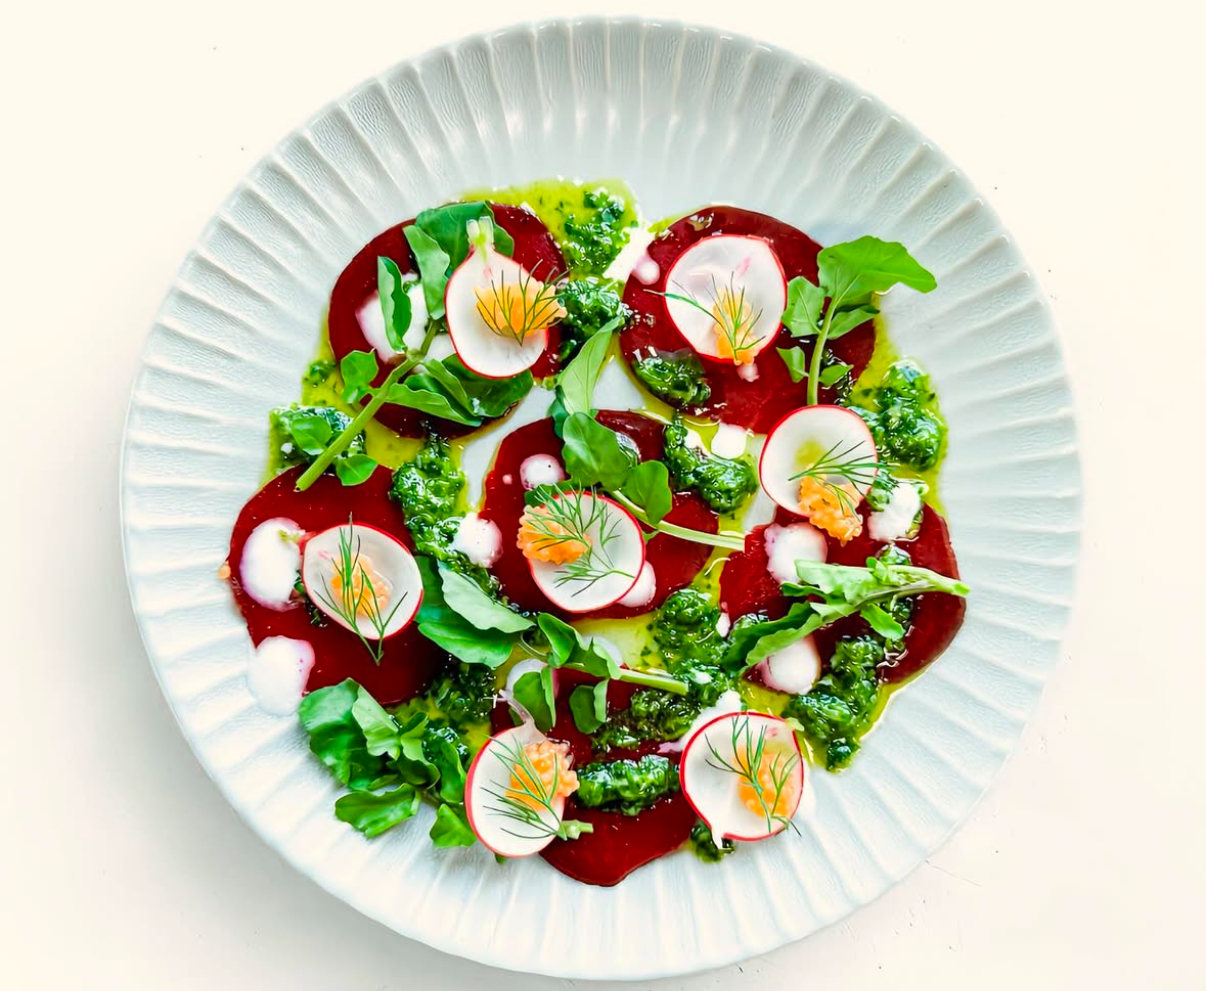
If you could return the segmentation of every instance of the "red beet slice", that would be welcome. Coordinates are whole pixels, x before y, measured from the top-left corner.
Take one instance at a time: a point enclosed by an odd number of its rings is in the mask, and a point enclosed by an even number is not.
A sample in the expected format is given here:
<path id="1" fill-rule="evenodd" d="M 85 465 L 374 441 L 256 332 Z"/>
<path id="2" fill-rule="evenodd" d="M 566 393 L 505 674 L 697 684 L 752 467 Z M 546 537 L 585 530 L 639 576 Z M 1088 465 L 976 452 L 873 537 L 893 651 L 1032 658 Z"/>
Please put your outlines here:
<path id="1" fill-rule="evenodd" d="M 949 645 L 962 624 L 966 609 L 965 598 L 943 593 L 917 595 L 903 651 L 880 670 L 882 681 L 900 682 L 937 658 Z M 766 572 L 767 560 L 763 526 L 748 533 L 744 550 L 729 557 L 721 574 L 720 603 L 733 619 L 751 612 L 765 611 L 772 619 L 784 615 L 791 602 L 779 593 L 779 584 Z M 912 563 L 955 578 L 960 576 L 945 520 L 926 504 L 917 538 L 898 542 L 911 555 Z M 828 538 L 828 563 L 863 566 L 867 558 L 878 554 L 887 544 L 869 538 L 866 526 L 861 534 L 843 547 L 835 538 Z M 816 632 L 817 646 L 826 662 L 831 657 L 837 641 L 845 636 L 863 634 L 868 628 L 860 617 L 848 617 Z M 775 522 L 785 526 L 800 519 L 780 509 Z M 868 510 L 864 503 L 862 511 L 865 520 Z"/>
<path id="2" fill-rule="evenodd" d="M 233 530 L 229 558 L 232 591 L 255 645 L 270 636 L 284 636 L 311 643 L 316 657 L 305 688 L 307 692 L 353 678 L 385 706 L 403 702 L 423 692 L 439 668 L 443 657 L 441 650 L 419 634 L 415 623 L 386 640 L 381 664 L 376 664 L 356 635 L 329 620 L 324 626 L 315 626 L 300 599 L 282 612 L 262 606 L 242 589 L 239 579 L 239 566 L 245 541 L 257 525 L 276 516 L 294 520 L 301 529 L 311 533 L 347 523 L 350 514 L 356 523 L 374 526 L 395 536 L 412 551 L 413 546 L 401 512 L 388 498 L 391 476 L 390 470 L 379 467 L 367 481 L 355 487 L 345 487 L 334 475 L 324 474 L 305 492 L 296 491 L 295 482 L 303 470 L 299 466 L 276 477 L 250 499 L 240 513 Z"/>
<path id="3" fill-rule="evenodd" d="M 579 807 L 572 797 L 567 802 L 565 817 L 592 823 L 595 831 L 571 841 L 554 840 L 540 855 L 555 868 L 580 882 L 602 886 L 614 886 L 634 870 L 676 849 L 686 842 L 697 820 L 695 812 L 680 792 L 675 792 L 635 816 Z M 557 717 L 549 738 L 569 743 L 575 766 L 583 766 L 599 758 L 592 752 L 589 739 L 576 728 L 569 706 L 569 695 L 577 685 L 596 683 L 597 679 L 577 671 L 563 670 L 558 673 Z M 617 712 L 627 707 L 637 686 L 612 681 L 608 690 L 609 709 Z M 660 742 L 649 741 L 634 751 L 612 749 L 605 757 L 609 760 L 639 756 L 657 751 Z M 497 706 L 491 719 L 495 733 L 515 724 L 506 706 Z"/>
<path id="4" fill-rule="evenodd" d="M 638 608 L 616 605 L 587 614 L 570 615 L 559 609 L 538 589 L 526 559 L 515 543 L 525 505 L 520 470 L 522 463 L 532 455 L 545 454 L 560 459 L 562 444 L 555 432 L 551 417 L 523 426 L 506 437 L 500 445 L 494 465 L 485 482 L 485 501 L 480 516 L 495 523 L 502 535 L 502 553 L 491 570 L 512 602 L 524 609 L 546 611 L 564 618 L 625 618 L 643 614 L 657 608 L 670 593 L 691 583 L 711 554 L 707 546 L 658 533 L 646 545 L 647 561 L 655 572 L 656 588 L 652 601 Z M 639 414 L 625 411 L 600 411 L 598 422 L 631 438 L 639 450 L 642 460 L 661 459 L 664 445 L 664 425 Z M 717 517 L 696 493 L 676 493 L 667 522 L 715 534 L 718 527 Z"/>
<path id="5" fill-rule="evenodd" d="M 402 230 L 413 223 L 413 218 L 381 233 L 366 245 L 351 261 L 337 280 L 332 292 L 328 318 L 329 339 L 337 362 L 353 350 L 372 350 L 361 330 L 357 313 L 377 290 L 377 258 L 387 257 L 395 261 L 404 275 L 417 270 Z M 511 235 L 515 243 L 514 259 L 542 280 L 549 281 L 563 274 L 566 268 L 560 248 L 545 226 L 535 215 L 517 207 L 492 205 L 496 223 Z M 420 411 L 387 403 L 377 415 L 377 419 L 404 436 L 423 437 Z M 551 328 L 545 353 L 531 370 L 538 379 L 556 373 L 560 337 L 557 328 Z M 439 428 L 446 436 L 459 436 L 475 428 L 439 420 Z M 384 366 L 374 383 L 380 384 L 389 372 Z"/>
<path id="6" fill-rule="evenodd" d="M 636 315 L 619 340 L 626 361 L 655 352 L 675 353 L 690 350 L 670 319 L 662 293 L 667 292 L 666 277 L 673 262 L 687 247 L 706 237 L 721 234 L 754 235 L 768 240 L 778 255 L 788 279 L 802 275 L 815 282 L 817 278 L 816 257 L 821 247 L 798 229 L 766 215 L 736 208 L 712 206 L 676 222 L 649 245 L 648 255 L 659 266 L 658 280 L 647 285 L 634 274 L 627 281 L 623 299 Z M 712 395 L 703 406 L 690 409 L 691 413 L 720 419 L 763 434 L 790 411 L 807 404 L 807 382 L 793 383 L 785 365 L 774 349 L 790 347 L 798 343 L 785 328 L 757 359 L 758 378 L 752 382 L 741 378 L 735 366 L 701 358 Z M 869 322 L 829 345 L 836 358 L 853 366 L 854 377 L 864 370 L 874 348 L 874 328 Z M 821 403 L 833 402 L 833 389 L 821 388 Z"/>

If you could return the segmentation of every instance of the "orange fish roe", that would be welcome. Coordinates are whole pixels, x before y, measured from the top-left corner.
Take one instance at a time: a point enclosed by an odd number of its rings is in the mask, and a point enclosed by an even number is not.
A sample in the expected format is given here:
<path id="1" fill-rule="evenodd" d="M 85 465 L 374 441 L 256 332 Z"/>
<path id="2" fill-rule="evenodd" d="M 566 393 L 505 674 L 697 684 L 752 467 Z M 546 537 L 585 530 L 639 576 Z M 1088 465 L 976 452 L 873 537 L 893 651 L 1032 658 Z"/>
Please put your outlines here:
<path id="1" fill-rule="evenodd" d="M 739 786 L 739 795 L 744 805 L 757 815 L 785 816 L 795 807 L 800 791 L 800 778 L 794 765 L 801 759 L 795 750 L 784 744 L 768 741 L 763 748 L 757 772 L 758 792 L 751 782 L 742 777 Z"/>
<path id="2" fill-rule="evenodd" d="M 846 482 L 839 485 L 823 482 L 811 476 L 805 476 L 800 481 L 800 499 L 799 504 L 801 512 L 815 526 L 839 540 L 844 545 L 862 532 L 862 522 L 856 510 L 863 497 L 852 483 Z"/>
<path id="3" fill-rule="evenodd" d="M 523 515 L 516 545 L 529 560 L 558 564 L 570 563 L 582 557 L 589 549 L 589 545 L 580 537 L 572 536 L 566 528 L 552 518 L 544 507 L 527 507 Z"/>
<path id="4" fill-rule="evenodd" d="M 511 282 L 503 280 L 486 288 L 475 288 L 477 313 L 496 334 L 513 339 L 522 344 L 531 335 L 543 331 L 566 317 L 566 311 L 560 304 L 553 288 L 533 277 Z"/>
<path id="5" fill-rule="evenodd" d="M 556 743 L 545 739 L 524 746 L 527 764 L 515 762 L 506 796 L 538 810 L 543 805 L 530 792 L 547 797 L 550 804 L 558 799 L 567 797 L 578 789 L 578 777 L 572 769 L 568 743 Z"/>
<path id="6" fill-rule="evenodd" d="M 331 587 L 334 593 L 342 595 L 344 602 L 350 606 L 354 604 L 356 616 L 369 617 L 375 614 L 382 615 L 389 603 L 392 590 L 392 584 L 377 572 L 366 558 L 359 556 L 354 566 L 351 587 L 347 592 L 343 592 L 343 576 L 337 571 L 331 576 Z"/>
<path id="7" fill-rule="evenodd" d="M 755 360 L 753 330 L 753 313 L 750 304 L 734 295 L 730 289 L 722 288 L 719 292 L 712 310 L 718 336 L 717 353 L 719 357 L 731 360 L 736 364 L 751 364 Z"/>

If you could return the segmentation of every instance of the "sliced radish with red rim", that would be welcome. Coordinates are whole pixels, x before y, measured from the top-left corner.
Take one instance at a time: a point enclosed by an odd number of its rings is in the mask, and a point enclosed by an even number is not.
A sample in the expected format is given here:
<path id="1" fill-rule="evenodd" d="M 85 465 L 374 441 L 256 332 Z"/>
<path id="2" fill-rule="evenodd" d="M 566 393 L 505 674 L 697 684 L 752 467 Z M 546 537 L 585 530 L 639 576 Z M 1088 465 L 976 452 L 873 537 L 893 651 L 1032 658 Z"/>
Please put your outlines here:
<path id="1" fill-rule="evenodd" d="M 681 788 L 689 803 L 711 831 L 714 838 L 753 841 L 769 838 L 785 829 L 799 808 L 805 784 L 804 760 L 794 732 L 786 720 L 770 715 L 748 711 L 719 716 L 699 729 L 686 744 L 680 764 Z"/>
<path id="2" fill-rule="evenodd" d="M 549 328 L 565 315 L 553 286 L 494 248 L 492 224 L 484 220 L 470 223 L 470 236 L 475 243 L 464 261 L 450 276 L 445 291 L 445 308 L 449 335 L 458 356 L 468 369 L 484 377 L 499 379 L 515 376 L 530 368 L 540 359 L 548 343 Z"/>
<path id="3" fill-rule="evenodd" d="M 700 240 L 682 252 L 672 265 L 666 279 L 666 307 L 676 329 L 696 352 L 710 359 L 748 366 L 778 335 L 787 301 L 787 280 L 781 262 L 766 239 L 746 235 L 719 235 Z"/>
<path id="4" fill-rule="evenodd" d="M 424 597 L 421 576 L 413 555 L 398 538 L 378 528 L 352 522 L 324 530 L 308 538 L 303 546 L 301 575 L 307 595 L 317 608 L 337 624 L 370 640 L 383 640 L 399 632 L 412 622 Z"/>
<path id="5" fill-rule="evenodd" d="M 779 506 L 800 516 L 800 485 L 803 477 L 808 473 L 819 482 L 853 486 L 860 498 L 870 487 L 877 472 L 877 452 L 871 431 L 861 417 L 842 406 L 818 405 L 798 409 L 784 417 L 768 434 L 759 462 L 759 479 L 768 496 Z"/>
<path id="6" fill-rule="evenodd" d="M 623 599 L 636 585 L 646 562 L 646 550 L 644 534 L 635 518 L 626 510 L 608 497 L 585 492 L 572 491 L 560 494 L 542 506 L 528 507 L 521 522 L 520 545 L 525 553 L 533 579 L 543 594 L 557 607 L 573 613 L 584 613 L 608 607 Z"/>
<path id="7" fill-rule="evenodd" d="M 509 858 L 525 857 L 539 852 L 558 836 L 561 829 L 566 796 L 576 789 L 576 778 L 570 770 L 571 759 L 566 745 L 553 743 L 531 723 L 526 722 L 517 727 L 500 732 L 488 740 L 471 763 L 466 779 L 465 802 L 469 824 L 480 841 L 494 853 Z"/>

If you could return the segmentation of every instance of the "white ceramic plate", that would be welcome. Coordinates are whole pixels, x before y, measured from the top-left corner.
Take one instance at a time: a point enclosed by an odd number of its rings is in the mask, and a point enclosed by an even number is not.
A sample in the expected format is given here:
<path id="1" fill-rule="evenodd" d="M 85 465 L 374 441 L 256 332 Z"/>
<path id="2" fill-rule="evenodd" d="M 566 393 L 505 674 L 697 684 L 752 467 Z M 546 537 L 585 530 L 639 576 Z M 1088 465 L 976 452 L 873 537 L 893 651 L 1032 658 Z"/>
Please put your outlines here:
<path id="1" fill-rule="evenodd" d="M 1071 402 L 1057 339 L 1042 292 L 995 216 L 945 156 L 877 100 L 794 54 L 711 30 L 641 21 L 589 21 L 522 26 L 432 52 L 371 79 L 288 136 L 249 174 L 211 221 L 179 271 L 150 334 L 129 412 L 122 479 L 126 558 L 134 606 L 153 665 L 187 739 L 230 802 L 276 850 L 331 892 L 389 927 L 446 951 L 509 968 L 581 978 L 644 978 L 718 966 L 804 937 L 870 901 L 920 863 L 971 810 L 1014 745 L 1056 658 L 1071 598 L 1077 552 L 1080 480 Z M 626 178 L 651 218 L 724 201 L 776 215 L 828 243 L 867 233 L 902 241 L 939 279 L 933 294 L 891 294 L 887 311 L 894 340 L 930 368 L 951 427 L 943 490 L 961 570 L 974 589 L 965 625 L 951 649 L 895 701 L 849 772 L 815 775 L 817 812 L 802 834 L 752 846 L 714 866 L 682 853 L 657 861 L 612 890 L 577 885 L 537 859 L 497 866 L 484 850 L 436 851 L 422 820 L 370 842 L 333 817 L 334 781 L 311 755 L 295 721 L 260 712 L 244 684 L 250 642 L 225 585 L 216 579 L 237 511 L 262 478 L 268 408 L 295 397 L 338 272 L 370 237 L 421 209 L 472 188 L 558 175 Z"/>

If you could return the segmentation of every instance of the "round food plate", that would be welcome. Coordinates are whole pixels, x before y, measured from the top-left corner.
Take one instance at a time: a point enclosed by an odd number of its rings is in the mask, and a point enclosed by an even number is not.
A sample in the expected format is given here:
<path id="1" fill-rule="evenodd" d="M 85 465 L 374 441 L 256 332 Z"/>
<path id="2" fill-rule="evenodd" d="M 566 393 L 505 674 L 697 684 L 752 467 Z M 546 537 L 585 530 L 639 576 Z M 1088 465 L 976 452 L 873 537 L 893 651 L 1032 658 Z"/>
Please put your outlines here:
<path id="1" fill-rule="evenodd" d="M 125 552 L 133 604 L 153 666 L 185 736 L 226 797 L 271 846 L 329 891 L 385 925 L 440 949 L 501 967 L 579 978 L 650 978 L 719 966 L 802 938 L 873 899 L 923 861 L 972 809 L 1017 741 L 1058 653 L 1072 595 L 1078 544 L 1080 478 L 1072 406 L 1059 345 L 1042 291 L 993 212 L 945 156 L 878 100 L 791 53 L 715 30 L 636 20 L 527 24 L 437 50 L 372 78 L 288 136 L 248 174 L 203 232 L 178 273 L 148 339 L 128 416 L 122 478 Z M 312 755 L 297 722 L 258 709 L 245 683 L 251 642 L 219 574 L 236 514 L 264 477 L 268 409 L 291 396 L 315 349 L 332 284 L 348 260 L 375 234 L 426 207 L 472 190 L 554 176 L 627 179 L 650 218 L 724 201 L 775 215 L 829 244 L 869 232 L 904 244 L 939 280 L 933 294 L 889 294 L 884 307 L 895 342 L 929 368 L 951 427 L 942 490 L 963 575 L 974 590 L 964 626 L 952 647 L 916 683 L 897 695 L 850 771 L 814 774 L 815 812 L 794 832 L 709 866 L 685 852 L 660 859 L 610 890 L 580 885 L 536 859 L 498 865 L 485 849 L 436 850 L 423 822 L 369 841 L 332 815 L 336 783 Z"/>

